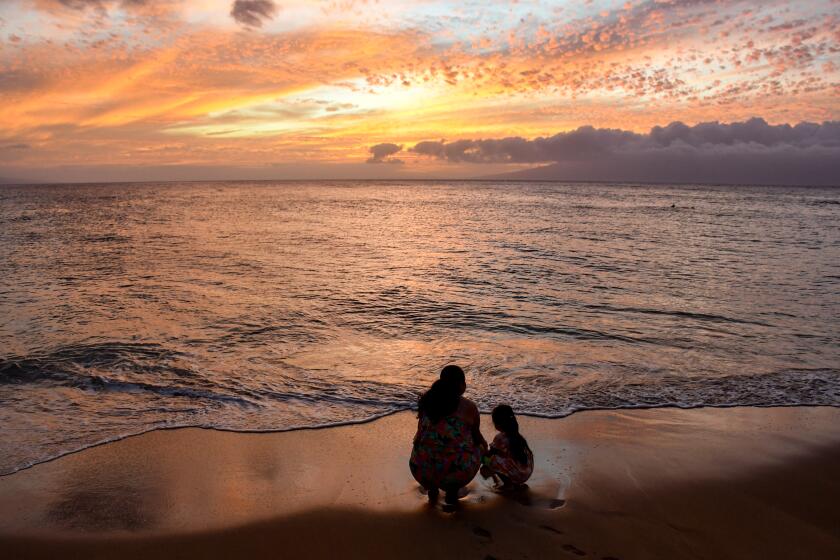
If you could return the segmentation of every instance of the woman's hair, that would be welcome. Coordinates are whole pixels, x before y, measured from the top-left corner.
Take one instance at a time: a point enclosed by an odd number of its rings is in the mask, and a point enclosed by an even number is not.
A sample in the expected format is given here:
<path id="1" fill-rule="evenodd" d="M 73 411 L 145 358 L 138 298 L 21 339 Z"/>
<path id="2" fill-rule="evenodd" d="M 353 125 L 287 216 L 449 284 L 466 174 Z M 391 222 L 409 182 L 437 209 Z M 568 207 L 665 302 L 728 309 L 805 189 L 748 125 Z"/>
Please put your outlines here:
<path id="1" fill-rule="evenodd" d="M 528 453 L 530 450 L 526 440 L 519 432 L 519 426 L 513 411 L 511 407 L 507 405 L 497 405 L 492 412 L 492 420 L 497 429 L 507 435 L 510 443 L 511 455 L 520 464 L 525 465 L 528 461 Z"/>
<path id="2" fill-rule="evenodd" d="M 456 387 L 465 384 L 465 374 L 461 367 L 454 365 L 447 365 L 442 370 L 440 374 L 440 379 L 452 383 Z"/>
<path id="3" fill-rule="evenodd" d="M 418 403 L 418 417 L 427 416 L 432 422 L 436 422 L 454 413 L 458 406 L 460 399 L 460 386 L 447 379 L 439 379 L 433 383 L 430 389 L 421 396 Z"/>

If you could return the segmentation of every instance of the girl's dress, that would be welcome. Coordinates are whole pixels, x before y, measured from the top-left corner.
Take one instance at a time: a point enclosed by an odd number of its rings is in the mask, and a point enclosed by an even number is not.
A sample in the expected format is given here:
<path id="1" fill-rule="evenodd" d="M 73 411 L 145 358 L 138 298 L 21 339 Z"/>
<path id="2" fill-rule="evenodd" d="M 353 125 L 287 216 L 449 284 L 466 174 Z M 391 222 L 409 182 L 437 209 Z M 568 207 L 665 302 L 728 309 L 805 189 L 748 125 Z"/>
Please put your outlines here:
<path id="1" fill-rule="evenodd" d="M 526 449 L 527 461 L 525 464 L 521 464 L 512 456 L 510 448 L 510 441 L 507 435 L 503 433 L 499 433 L 495 437 L 490 447 L 490 452 L 488 466 L 494 473 L 501 475 L 507 479 L 506 481 L 516 485 L 525 483 L 530 477 L 534 469 L 533 455 L 530 449 Z"/>
<path id="2" fill-rule="evenodd" d="M 433 423 L 427 416 L 420 417 L 409 464 L 413 476 L 425 488 L 444 488 L 464 486 L 474 478 L 480 466 L 481 454 L 473 439 L 471 427 L 456 413 Z"/>

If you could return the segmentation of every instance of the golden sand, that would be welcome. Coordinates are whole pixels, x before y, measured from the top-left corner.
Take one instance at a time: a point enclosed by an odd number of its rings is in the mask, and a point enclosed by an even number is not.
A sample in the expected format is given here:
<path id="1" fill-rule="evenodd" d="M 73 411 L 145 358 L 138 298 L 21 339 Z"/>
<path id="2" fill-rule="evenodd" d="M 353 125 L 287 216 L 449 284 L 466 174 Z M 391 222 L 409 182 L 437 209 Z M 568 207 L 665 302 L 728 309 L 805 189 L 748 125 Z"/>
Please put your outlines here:
<path id="1" fill-rule="evenodd" d="M 406 467 L 416 420 L 408 412 L 361 425 L 268 434 L 247 434 L 194 429 L 156 431 L 83 451 L 0 479 L 0 558 L 474 558 L 481 559 L 562 558 L 629 559 L 724 558 L 840 559 L 840 408 L 798 408 L 669 409 L 585 412 L 560 420 L 519 418 L 537 463 L 528 493 L 501 495 L 480 478 L 472 482 L 457 511 L 429 505 Z M 492 438 L 488 418 L 484 418 L 483 433 Z"/>

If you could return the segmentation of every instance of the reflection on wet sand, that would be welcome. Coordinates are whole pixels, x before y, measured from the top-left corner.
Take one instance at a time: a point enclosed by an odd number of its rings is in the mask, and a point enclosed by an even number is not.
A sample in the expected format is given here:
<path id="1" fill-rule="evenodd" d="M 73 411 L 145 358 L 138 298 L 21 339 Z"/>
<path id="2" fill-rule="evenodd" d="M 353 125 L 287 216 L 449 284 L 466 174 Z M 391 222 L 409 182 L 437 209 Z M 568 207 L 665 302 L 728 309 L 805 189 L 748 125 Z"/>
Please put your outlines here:
<path id="1" fill-rule="evenodd" d="M 50 470 L 47 484 L 42 488 L 44 503 L 43 526 L 66 530 L 96 533 L 119 531 L 151 531 L 157 527 L 166 511 L 166 498 L 163 494 L 167 486 L 160 483 L 165 476 L 161 470 L 155 453 L 144 453 L 118 452 L 97 454 L 97 458 L 86 459 L 80 454 L 67 461 L 64 468 Z"/>
<path id="2" fill-rule="evenodd" d="M 63 529 L 91 532 L 128 531 L 148 530 L 154 528 L 157 509 L 148 506 L 149 500 L 135 487 L 125 485 L 121 486 L 113 486 L 104 491 L 73 489 L 59 496 L 46 513 L 50 522 Z"/>
<path id="3" fill-rule="evenodd" d="M 427 508 L 408 472 L 407 459 L 416 421 L 410 413 L 400 413 L 368 424 L 276 434 L 245 434 L 196 429 L 158 431 L 101 446 L 0 479 L 0 533 L 64 532 L 157 534 L 215 530 L 325 507 L 343 507 L 392 512 L 417 512 Z M 828 408 L 793 408 L 771 409 L 724 409 L 619 411 L 582 413 L 562 420 L 521 419 L 535 453 L 536 470 L 526 493 L 501 494 L 479 477 L 471 483 L 461 505 L 466 510 L 508 503 L 548 512 L 590 508 L 609 509 L 611 497 L 679 488 L 702 481 L 731 480 L 766 468 L 792 464 L 840 438 L 837 428 L 840 410 Z M 484 432 L 490 431 L 488 419 L 484 418 Z"/>

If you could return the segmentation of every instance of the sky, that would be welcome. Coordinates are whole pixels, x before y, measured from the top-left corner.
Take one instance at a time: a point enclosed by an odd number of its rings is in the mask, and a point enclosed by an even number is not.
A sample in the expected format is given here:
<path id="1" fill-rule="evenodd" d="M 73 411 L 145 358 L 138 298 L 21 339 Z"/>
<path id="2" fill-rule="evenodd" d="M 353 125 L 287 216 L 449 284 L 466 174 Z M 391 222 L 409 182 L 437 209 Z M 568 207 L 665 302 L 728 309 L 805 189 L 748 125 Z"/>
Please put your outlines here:
<path id="1" fill-rule="evenodd" d="M 0 0 L 0 181 L 68 181 L 344 178 L 460 178 L 498 176 L 576 180 L 748 181 L 840 185 L 840 0 L 780 1 L 697 0 L 463 1 L 101 0 Z"/>

